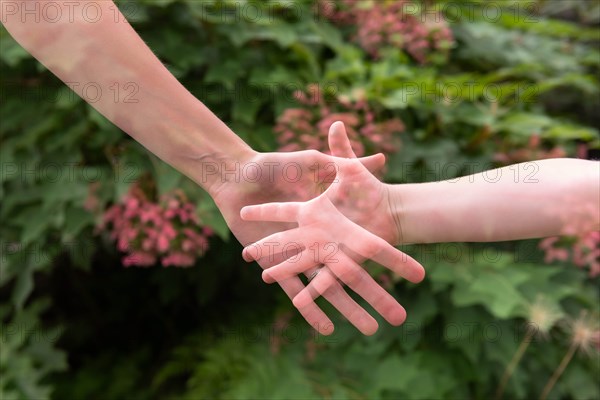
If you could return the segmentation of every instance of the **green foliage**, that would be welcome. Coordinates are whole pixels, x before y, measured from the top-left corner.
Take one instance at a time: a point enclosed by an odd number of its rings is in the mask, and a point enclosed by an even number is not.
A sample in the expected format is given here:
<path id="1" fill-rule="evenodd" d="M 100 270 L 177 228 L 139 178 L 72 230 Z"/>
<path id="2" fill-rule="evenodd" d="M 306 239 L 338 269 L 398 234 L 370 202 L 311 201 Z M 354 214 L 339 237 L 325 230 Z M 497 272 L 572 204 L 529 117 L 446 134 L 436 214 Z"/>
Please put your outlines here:
<path id="1" fill-rule="evenodd" d="M 0 307 L 0 314 L 2 350 L 0 354 L 0 398 L 5 399 L 15 399 L 26 398 L 31 399 L 48 398 L 52 389 L 50 384 L 41 381 L 50 372 L 65 370 L 67 366 L 64 352 L 57 349 L 53 346 L 60 336 L 62 328 L 56 327 L 48 329 L 44 327 L 39 318 L 41 313 L 48 308 L 50 302 L 39 300 L 30 305 L 26 310 L 22 311 L 10 318 L 10 312 L 7 306 Z"/>
<path id="2" fill-rule="evenodd" d="M 426 252 L 430 258 L 427 284 L 418 286 L 398 285 L 396 295 L 402 299 L 408 310 L 408 321 L 401 327 L 395 328 L 382 323 L 379 332 L 374 337 L 364 337 L 354 329 L 341 323 L 332 337 L 316 337 L 304 328 L 299 318 L 292 321 L 278 332 L 278 324 L 260 321 L 237 330 L 235 324 L 225 330 L 225 335 L 209 339 L 204 335 L 197 335 L 173 352 L 171 360 L 163 367 L 158 386 L 178 376 L 187 377 L 187 389 L 182 398 L 358 398 L 380 399 L 485 398 L 492 394 L 503 371 L 524 336 L 527 305 L 541 294 L 561 310 L 563 317 L 572 312 L 565 304 L 585 300 L 580 306 L 597 308 L 598 293 L 583 298 L 579 295 L 587 290 L 579 271 L 559 267 L 541 267 L 531 263 L 515 262 L 514 254 L 489 246 L 458 261 L 446 249 L 429 247 Z M 536 398 L 552 369 L 557 366 L 565 350 L 564 333 L 558 323 L 548 338 L 536 336 L 509 388 L 509 398 Z M 582 383 L 582 391 L 570 391 L 567 384 L 562 390 L 563 395 L 591 399 L 600 394 L 594 378 L 600 371 L 596 362 L 582 355 L 571 364 L 564 380 L 576 379 Z M 460 251 L 469 251 L 465 246 Z"/>
<path id="3" fill-rule="evenodd" d="M 13 41 L 2 26 L 0 30 L 0 122 L 1 313 L 0 398 L 44 398 L 72 398 L 225 398 L 329 398 L 376 399 L 489 398 L 522 339 L 529 306 L 540 294 L 567 319 L 585 308 L 598 313 L 597 283 L 571 265 L 545 266 L 537 252 L 523 252 L 519 244 L 455 247 L 464 255 L 454 260 L 444 248 L 417 247 L 406 249 L 426 266 L 429 278 L 417 288 L 397 281 L 392 288 L 410 314 L 406 325 L 394 329 L 382 321 L 379 333 L 368 339 L 340 320 L 332 338 L 315 337 L 298 316 L 285 296 L 263 285 L 256 270 L 242 265 L 239 249 L 212 200 L 180 173 L 164 165 L 76 96 Z M 598 128 L 600 54 L 592 2 L 540 2 L 540 12 L 526 7 L 532 2 L 498 2 L 502 17 L 492 23 L 484 12 L 486 2 L 436 2 L 433 6 L 445 14 L 456 40 L 449 60 L 421 65 L 397 48 L 381 48 L 381 57 L 373 59 L 353 41 L 352 27 L 341 27 L 326 18 L 311 1 L 241 2 L 237 1 L 143 0 L 118 3 L 133 26 L 178 79 L 257 151 L 274 151 L 277 143 L 272 128 L 284 109 L 298 106 L 291 94 L 313 82 L 353 98 L 360 91 L 382 115 L 400 118 L 408 128 L 402 135 L 402 151 L 389 156 L 388 182 L 432 181 L 496 167 L 498 155 L 525 146 L 533 136 L 540 136 L 544 150 L 559 146 L 573 156 L 578 145 L 599 149 Z M 140 178 L 153 183 L 159 195 L 179 186 L 198 204 L 198 214 L 220 235 L 194 271 L 123 270 L 112 246 L 93 233 L 103 209 L 117 200 Z M 536 337 L 508 385 L 505 398 L 536 398 L 566 351 L 569 337 L 559 322 L 546 338 Z M 577 354 L 551 395 L 557 398 L 591 399 L 600 397 L 598 358 Z M 565 21 L 560 13 L 584 15 L 581 21 Z M 37 340 L 35 332 L 43 332 L 54 340 Z M 58 342 L 59 326 L 65 327 L 65 338 Z"/>

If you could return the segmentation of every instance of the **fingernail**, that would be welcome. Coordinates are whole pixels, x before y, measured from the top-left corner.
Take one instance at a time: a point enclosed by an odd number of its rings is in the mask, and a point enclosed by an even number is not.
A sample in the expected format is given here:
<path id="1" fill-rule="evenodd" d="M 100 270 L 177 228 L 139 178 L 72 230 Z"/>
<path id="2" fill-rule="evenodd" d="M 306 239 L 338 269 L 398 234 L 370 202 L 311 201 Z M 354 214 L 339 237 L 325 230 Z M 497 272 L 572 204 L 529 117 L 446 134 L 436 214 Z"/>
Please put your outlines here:
<path id="1" fill-rule="evenodd" d="M 319 326 L 319 324 L 318 323 L 313 325 L 313 328 L 319 332 L 321 334 L 325 336 L 331 335 L 334 331 L 334 326 L 331 322 L 329 323 L 328 323 L 323 326 Z"/>

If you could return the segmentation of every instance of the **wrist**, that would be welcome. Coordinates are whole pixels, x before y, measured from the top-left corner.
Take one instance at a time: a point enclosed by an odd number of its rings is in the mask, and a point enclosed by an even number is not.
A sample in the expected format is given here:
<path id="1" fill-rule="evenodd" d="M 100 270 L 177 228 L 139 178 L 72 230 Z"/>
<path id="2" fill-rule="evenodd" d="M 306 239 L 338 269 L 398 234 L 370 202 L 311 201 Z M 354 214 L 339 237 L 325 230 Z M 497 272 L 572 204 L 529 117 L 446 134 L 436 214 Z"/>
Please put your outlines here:
<path id="1" fill-rule="evenodd" d="M 427 243 L 435 242 L 435 231 L 437 224 L 441 222 L 438 207 L 433 201 L 431 196 L 426 193 L 430 188 L 427 184 L 386 184 L 389 195 L 390 212 L 397 230 L 398 244 L 404 244 Z"/>
<path id="2" fill-rule="evenodd" d="M 214 198 L 220 191 L 225 184 L 233 182 L 239 183 L 245 165 L 257 155 L 258 153 L 240 139 L 240 143 L 216 150 L 210 149 L 200 152 L 187 158 L 191 170 L 190 177 Z"/>
<path id="3" fill-rule="evenodd" d="M 390 218 L 393 222 L 395 229 L 394 241 L 390 244 L 397 246 L 406 243 L 404 230 L 406 230 L 404 219 L 404 213 L 402 203 L 401 194 L 399 189 L 400 185 L 384 184 L 384 187 L 387 194 Z"/>

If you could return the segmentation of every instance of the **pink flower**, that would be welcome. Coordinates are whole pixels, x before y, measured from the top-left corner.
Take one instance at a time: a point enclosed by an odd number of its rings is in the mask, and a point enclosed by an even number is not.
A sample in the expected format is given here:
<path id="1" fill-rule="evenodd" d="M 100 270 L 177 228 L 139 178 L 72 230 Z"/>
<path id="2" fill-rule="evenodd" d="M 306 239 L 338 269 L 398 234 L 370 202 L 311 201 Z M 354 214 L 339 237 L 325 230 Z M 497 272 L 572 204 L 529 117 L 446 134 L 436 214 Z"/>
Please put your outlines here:
<path id="1" fill-rule="evenodd" d="M 539 247 L 544 250 L 548 250 L 552 248 L 553 248 L 554 244 L 559 240 L 559 237 L 549 237 L 544 239 L 540 242 Z"/>
<path id="2" fill-rule="evenodd" d="M 137 209 L 139 205 L 139 201 L 137 198 L 133 197 L 128 197 L 125 202 L 125 205 L 127 209 L 129 209 L 133 210 Z"/>
<path id="3" fill-rule="evenodd" d="M 200 226 L 200 221 L 195 211 L 195 205 L 187 200 L 183 192 L 179 191 L 164 196 L 159 204 L 149 201 L 140 188 L 134 185 L 128 193 L 119 204 L 115 204 L 106 211 L 98 228 L 108 232 L 110 238 L 117 241 L 117 248 L 124 253 L 123 262 L 124 266 L 149 266 L 155 264 L 159 258 L 164 266 L 189 266 L 194 264 L 195 260 L 203 255 L 208 248 L 208 237 L 213 236 L 212 228 Z"/>
<path id="4" fill-rule="evenodd" d="M 189 252 L 193 250 L 195 246 L 194 242 L 188 239 L 186 240 L 184 240 L 182 244 L 182 250 L 186 252 Z"/>
<path id="5" fill-rule="evenodd" d="M 176 215 L 176 210 L 172 209 L 167 209 L 164 214 L 165 218 L 169 219 L 173 219 Z"/>
<path id="6" fill-rule="evenodd" d="M 555 260 L 562 261 L 566 261 L 570 259 L 573 264 L 581 268 L 587 268 L 590 276 L 594 277 L 600 274 L 600 232 L 594 230 L 594 226 L 592 221 L 597 220 L 598 209 L 590 204 L 584 204 L 577 198 L 567 199 L 567 203 L 571 203 L 569 212 L 566 212 L 564 206 L 559 209 L 549 209 L 548 214 L 557 215 L 563 220 L 563 226 L 561 232 L 564 236 L 564 239 L 557 237 L 546 238 L 540 242 L 539 246 L 545 253 L 545 262 L 549 263 Z M 574 214 L 572 210 L 578 211 Z"/>
<path id="7" fill-rule="evenodd" d="M 163 227 L 163 233 L 167 238 L 171 239 L 171 240 L 176 238 L 178 234 L 178 232 L 177 232 L 172 224 L 165 224 Z"/>
<path id="8" fill-rule="evenodd" d="M 404 0 L 386 1 L 376 1 L 369 3 L 353 0 L 342 0 L 339 5 L 339 9 L 335 12 L 329 12 L 325 14 L 329 19 L 340 24 L 356 27 L 356 32 L 353 39 L 369 54 L 375 58 L 379 57 L 380 50 L 384 47 L 389 46 L 403 49 L 420 63 L 427 62 L 429 54 L 434 52 L 446 56 L 454 41 L 451 30 L 441 14 L 427 10 L 414 12 L 422 7 L 412 7 L 412 2 Z"/>
<path id="9" fill-rule="evenodd" d="M 162 265 L 166 267 L 167 266 L 171 266 L 188 267 L 194 265 L 194 259 L 190 254 L 180 253 L 172 253 L 168 255 L 162 259 Z"/>
<path id="10" fill-rule="evenodd" d="M 561 261 L 565 261 L 567 260 L 569 255 L 567 249 L 562 249 L 552 248 L 546 251 L 545 262 L 549 263 L 555 260 Z"/>
<path id="11" fill-rule="evenodd" d="M 159 252 L 166 252 L 169 248 L 169 240 L 164 234 L 160 234 L 157 241 L 157 248 Z"/>
<path id="12" fill-rule="evenodd" d="M 495 154 L 494 159 L 495 160 L 504 164 L 509 164 L 534 160 L 557 158 L 561 158 L 566 156 L 566 152 L 563 148 L 556 146 L 548 150 L 543 147 L 539 133 L 532 133 L 529 139 L 528 144 L 525 148 L 521 147 L 514 149 L 509 149 Z"/>
<path id="13" fill-rule="evenodd" d="M 145 252 L 134 252 L 124 257 L 123 262 L 124 266 L 150 266 L 156 263 L 156 258 L 153 254 Z"/>
<path id="14" fill-rule="evenodd" d="M 367 100 L 364 91 L 358 90 L 353 93 L 352 97 L 342 94 L 337 97 L 338 101 L 327 104 L 323 97 L 322 92 L 315 84 L 308 86 L 307 93 L 304 97 L 297 95 L 297 98 L 312 97 L 312 101 L 303 101 L 306 108 L 292 108 L 285 110 L 279 117 L 273 132 L 278 133 L 279 151 L 294 151 L 308 149 L 315 149 L 325 153 L 329 153 L 328 142 L 328 134 L 330 126 L 337 121 L 343 122 L 356 155 L 360 157 L 365 154 L 367 148 L 373 152 L 392 153 L 398 151 L 400 144 L 398 134 L 404 131 L 404 125 L 400 119 L 396 118 L 387 119 L 380 118 Z"/>
<path id="15" fill-rule="evenodd" d="M 100 182 L 92 182 L 88 187 L 88 194 L 86 198 L 83 206 L 85 210 L 92 212 L 96 211 L 100 204 L 99 198 L 96 194 L 100 186 Z"/>

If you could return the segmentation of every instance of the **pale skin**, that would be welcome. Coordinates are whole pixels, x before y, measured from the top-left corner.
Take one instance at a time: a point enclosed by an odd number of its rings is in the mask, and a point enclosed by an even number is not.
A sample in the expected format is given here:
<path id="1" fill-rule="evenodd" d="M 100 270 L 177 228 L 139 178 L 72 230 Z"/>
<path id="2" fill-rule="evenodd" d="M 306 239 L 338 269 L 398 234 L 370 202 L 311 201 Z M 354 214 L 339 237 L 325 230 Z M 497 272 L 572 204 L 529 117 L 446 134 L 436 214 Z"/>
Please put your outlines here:
<path id="1" fill-rule="evenodd" d="M 518 170 L 531 170 L 526 163 L 446 181 L 420 184 L 391 185 L 382 183 L 356 161 L 342 122 L 337 122 L 331 126 L 329 141 L 332 155 L 349 158 L 348 163 L 340 163 L 337 178 L 322 195 L 305 203 L 274 203 L 244 207 L 241 212 L 242 218 L 253 221 L 276 221 L 298 222 L 299 228 L 274 235 L 247 247 L 244 251 L 245 259 L 254 259 L 257 247 L 262 247 L 266 241 L 277 242 L 281 246 L 291 243 L 303 243 L 303 237 L 322 241 L 318 246 L 335 245 L 341 257 L 338 264 L 308 257 L 287 260 L 263 272 L 263 279 L 268 283 L 284 280 L 309 268 L 326 266 L 293 301 L 298 308 L 310 303 L 336 281 L 336 277 L 358 292 L 371 282 L 368 274 L 345 256 L 344 252 L 357 252 L 367 258 L 371 258 L 411 281 L 419 281 L 422 277 L 416 268 L 406 270 L 402 262 L 389 263 L 383 258 L 388 246 L 375 240 L 363 241 L 357 249 L 356 237 L 349 237 L 345 226 L 350 223 L 347 218 L 395 245 L 406 243 L 467 242 L 489 242 L 525 239 L 561 235 L 566 221 L 579 218 L 582 208 L 588 210 L 586 227 L 592 230 L 600 230 L 600 162 L 572 159 L 555 159 L 535 161 L 535 174 L 517 174 Z"/>
<path id="2" fill-rule="evenodd" d="M 311 299 L 320 293 L 363 333 L 372 335 L 377 329 L 377 322 L 345 292 L 332 273 L 339 274 L 341 280 L 364 297 L 386 320 L 395 325 L 405 320 L 405 310 L 354 264 L 370 257 L 415 283 L 423 277 L 423 268 L 409 257 L 389 248 L 385 242 L 398 243 L 467 240 L 502 238 L 511 232 L 491 233 L 482 229 L 465 232 L 460 230 L 450 233 L 463 217 L 473 218 L 471 204 L 454 203 L 461 215 L 436 215 L 431 205 L 443 195 L 454 197 L 442 187 L 412 189 L 412 184 L 396 189 L 378 185 L 376 178 L 357 169 L 356 165 L 315 151 L 288 153 L 259 153 L 254 151 L 176 80 L 129 25 L 112 1 L 92 2 L 104 16 L 92 22 L 84 19 L 81 12 L 69 12 L 75 4 L 65 1 L 52 2 L 62 8 L 62 18 L 57 20 L 35 19 L 35 15 L 23 16 L 24 2 L 2 2 L 0 17 L 5 27 L 18 42 L 97 110 L 156 155 L 194 180 L 212 195 L 236 237 L 244 244 L 250 244 L 269 235 L 296 227 L 298 222 L 249 222 L 239 217 L 242 206 L 270 202 L 304 202 L 318 196 L 327 180 L 332 162 L 349 175 L 344 185 L 335 185 L 327 191 L 334 208 L 325 209 L 323 216 L 345 228 L 338 243 L 344 251 L 339 253 L 343 266 L 332 265 L 314 279 L 307 290 L 295 273 L 285 279 L 278 277 L 279 283 L 309 323 L 324 335 L 333 332 L 332 322 Z M 330 141 L 334 155 L 351 159 L 354 155 L 341 136 L 334 134 Z M 246 171 L 257 166 L 263 172 L 260 178 L 247 180 L 227 171 Z M 370 171 L 380 168 L 384 161 L 381 155 L 360 160 Z M 259 261 L 262 267 L 267 268 L 285 261 L 283 253 Z M 374 186 L 363 205 L 352 207 L 366 193 L 358 191 L 366 183 Z M 286 179 L 287 167 L 292 164 L 298 167 L 300 180 Z M 102 95 L 98 98 L 93 92 L 81 92 L 88 82 L 101 89 Z M 401 195 L 403 201 L 410 200 L 408 209 L 391 200 Z M 30 11 L 45 2 L 31 0 L 26 2 Z M 447 224 L 443 233 L 434 228 L 437 222 Z M 332 262 L 323 254 L 316 258 L 321 263 Z M 308 219 L 303 224 L 325 228 Z M 317 265 L 305 270 L 307 275 L 312 274 Z M 380 240 L 368 234 L 364 228 L 385 240 Z M 314 236 L 321 242 L 329 236 Z M 272 273 L 286 268 L 272 268 Z M 115 99 L 115 89 L 121 94 Z"/>
<path id="3" fill-rule="evenodd" d="M 205 106 L 178 82 L 131 27 L 112 1 L 90 1 L 91 11 L 85 14 L 75 7 L 85 7 L 86 2 L 53 1 L 53 5 L 61 8 L 60 18 L 55 19 L 56 13 L 43 15 L 34 11 L 46 2 L 35 0 L 0 2 L 0 20 L 16 41 L 99 112 L 161 159 L 192 179 L 210 193 L 237 239 L 245 246 L 271 234 L 293 228 L 295 223 L 273 222 L 264 223 L 248 222 L 239 217 L 242 206 L 275 201 L 307 201 L 319 195 L 328 181 L 330 167 L 341 160 L 313 150 L 288 153 L 262 153 L 254 151 Z M 322 295 L 364 334 L 372 334 L 379 328 L 376 320 L 348 295 L 336 280 Z M 378 311 L 391 323 L 398 324 L 404 321 L 405 310 L 382 289 L 371 284 L 363 293 L 372 302 L 379 301 Z M 324 335 L 333 333 L 333 323 L 315 303 L 299 306 L 299 311 L 311 326 Z M 306 287 L 296 275 L 278 282 L 290 298 L 294 298 Z M 383 156 L 372 156 L 360 160 L 367 169 L 374 171 L 383 166 Z M 278 256 L 259 262 L 264 269 L 284 260 Z M 238 176 L 241 171 L 247 172 L 258 169 L 261 173 L 248 178 Z M 357 225 L 352 225 L 358 236 L 369 233 Z M 86 85 L 94 90 L 84 92 Z M 415 262 L 410 266 L 423 268 Z M 25 13 L 25 7 L 34 13 Z M 95 91 L 99 86 L 101 95 Z M 92 19 L 83 17 L 91 14 Z"/>

